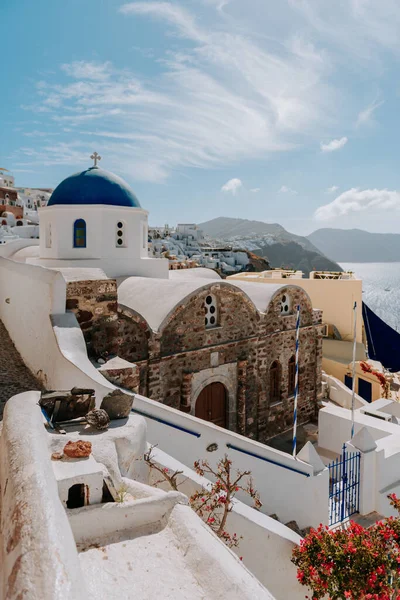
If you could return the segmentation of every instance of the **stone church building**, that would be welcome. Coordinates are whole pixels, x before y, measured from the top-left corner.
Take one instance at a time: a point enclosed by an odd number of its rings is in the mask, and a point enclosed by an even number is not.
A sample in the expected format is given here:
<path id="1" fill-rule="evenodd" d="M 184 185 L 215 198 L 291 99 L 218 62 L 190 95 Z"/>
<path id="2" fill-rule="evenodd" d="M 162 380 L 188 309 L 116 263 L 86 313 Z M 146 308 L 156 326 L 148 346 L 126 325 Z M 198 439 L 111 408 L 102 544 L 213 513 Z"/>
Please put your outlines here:
<path id="1" fill-rule="evenodd" d="M 298 416 L 300 422 L 307 422 L 315 414 L 321 385 L 322 337 L 322 313 L 313 309 L 307 292 L 294 285 L 261 285 L 239 281 L 233 283 L 222 280 L 214 271 L 200 268 L 168 272 L 168 261 L 149 258 L 147 248 L 148 215 L 125 182 L 97 166 L 98 156 L 94 154 L 95 166 L 63 181 L 54 192 L 47 207 L 40 209 L 40 247 L 36 256 L 32 256 L 26 261 L 73 273 L 67 285 L 67 308 L 75 313 L 84 335 L 90 356 L 103 374 L 116 377 L 120 384 L 152 399 L 263 442 L 292 426 L 295 370 L 295 342 L 296 306 L 301 309 Z"/>

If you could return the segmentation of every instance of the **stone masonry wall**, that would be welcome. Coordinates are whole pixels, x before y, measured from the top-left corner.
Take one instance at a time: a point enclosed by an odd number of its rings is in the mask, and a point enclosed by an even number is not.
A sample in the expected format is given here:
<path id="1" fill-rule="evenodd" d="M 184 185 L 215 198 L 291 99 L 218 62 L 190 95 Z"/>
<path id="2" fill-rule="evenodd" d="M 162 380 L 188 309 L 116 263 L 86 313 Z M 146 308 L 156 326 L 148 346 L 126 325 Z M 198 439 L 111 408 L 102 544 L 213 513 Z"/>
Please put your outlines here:
<path id="1" fill-rule="evenodd" d="M 321 385 L 322 337 L 320 314 L 313 310 L 307 294 L 300 288 L 289 286 L 281 290 L 269 305 L 266 313 L 257 311 L 247 296 L 240 289 L 217 282 L 209 285 L 178 305 L 160 331 L 151 331 L 145 320 L 132 310 L 122 306 L 117 309 L 117 289 L 115 280 L 69 282 L 67 292 L 67 309 L 74 311 L 84 333 L 90 355 L 97 357 L 107 352 L 135 364 L 137 368 L 135 390 L 144 395 L 186 412 L 194 413 L 196 397 L 192 397 L 191 380 L 197 374 L 203 372 L 219 373 L 222 368 L 235 373 L 235 389 L 228 392 L 229 428 L 263 442 L 292 426 L 293 412 L 293 398 L 288 395 L 289 360 L 295 353 L 296 305 L 301 305 L 300 359 L 298 413 L 299 424 L 309 421 L 315 413 Z M 211 329 L 205 327 L 205 299 L 209 293 L 216 297 L 218 312 L 217 326 Z M 280 397 L 278 401 L 270 402 L 270 367 L 275 360 L 280 364 Z M 290 295 L 293 309 L 291 315 L 281 316 L 281 302 L 283 294 Z"/>
<path id="2" fill-rule="evenodd" d="M 66 309 L 75 313 L 86 341 L 89 356 L 96 358 L 105 354 L 118 354 L 118 319 L 117 310 L 118 306 L 116 281 L 112 279 L 100 280 L 74 281 L 67 283 L 67 292 Z"/>
<path id="3" fill-rule="evenodd" d="M 245 295 L 238 291 L 214 283 L 188 300 L 183 306 L 179 306 L 164 326 L 162 331 L 157 333 L 148 331 L 146 340 L 143 334 L 143 324 L 136 315 L 128 326 L 124 321 L 130 317 L 124 310 L 119 320 L 132 343 L 125 339 L 119 350 L 120 356 L 137 364 L 141 374 L 141 393 L 175 408 L 189 412 L 192 400 L 189 395 L 187 382 L 192 374 L 220 365 L 236 364 L 238 371 L 238 387 L 235 402 L 235 410 L 237 414 L 236 430 L 250 437 L 264 441 L 291 427 L 293 418 L 293 397 L 288 397 L 288 377 L 289 361 L 295 352 L 295 337 L 296 313 L 282 317 L 280 313 L 281 300 L 279 295 L 271 304 L 266 315 L 258 313 Z M 293 307 L 301 304 L 301 323 L 298 414 L 299 423 L 310 421 L 316 410 L 316 400 L 321 387 L 320 375 L 322 355 L 322 337 L 308 297 L 301 288 L 290 288 Z M 211 293 L 217 298 L 219 312 L 218 327 L 206 329 L 204 325 L 204 303 L 206 296 Z M 276 359 L 281 364 L 281 385 L 279 402 L 270 403 L 269 368 Z M 148 361 L 144 356 L 148 344 Z M 138 349 L 142 338 L 142 350 Z"/>
<path id="4" fill-rule="evenodd" d="M 200 290 L 183 305 L 178 306 L 168 322 L 163 326 L 161 342 L 161 356 L 167 356 L 180 352 L 202 348 L 237 340 L 245 339 L 257 335 L 260 316 L 252 303 L 241 291 L 230 286 L 224 286 L 217 283 L 209 286 L 205 289 Z M 216 296 L 218 305 L 218 315 L 217 320 L 218 326 L 210 329 L 205 329 L 205 298 L 211 294 Z"/>

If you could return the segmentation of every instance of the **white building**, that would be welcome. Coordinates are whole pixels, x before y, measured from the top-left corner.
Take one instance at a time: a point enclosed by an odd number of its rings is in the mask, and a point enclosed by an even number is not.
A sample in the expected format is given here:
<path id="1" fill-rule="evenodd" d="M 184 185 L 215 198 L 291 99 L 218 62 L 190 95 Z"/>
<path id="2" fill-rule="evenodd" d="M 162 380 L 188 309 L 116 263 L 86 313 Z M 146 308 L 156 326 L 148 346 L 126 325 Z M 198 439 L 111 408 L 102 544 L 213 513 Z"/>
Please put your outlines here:
<path id="1" fill-rule="evenodd" d="M 309 441 L 296 457 L 135 393 L 133 412 L 123 424 L 112 424 L 108 432 L 88 435 L 80 424 L 65 435 L 46 431 L 38 403 L 40 392 L 29 391 L 6 404 L 0 447 L 1 528 L 0 543 L 4 558 L 0 565 L 0 589 L 6 589 L 13 572 L 15 593 L 6 597 L 16 597 L 28 586 L 30 600 L 77 600 L 81 598 L 155 598 L 231 600 L 300 600 L 305 596 L 295 577 L 295 567 L 290 561 L 291 551 L 301 538 L 284 524 L 295 520 L 300 528 L 327 522 L 329 473 Z M 108 362 L 101 368 L 89 359 L 84 335 L 75 314 L 67 308 L 67 290 L 70 282 L 99 283 L 104 297 L 111 278 L 130 276 L 119 286 L 127 289 L 133 317 L 140 314 L 132 305 L 137 302 L 152 314 L 153 322 L 171 314 L 172 308 L 182 304 L 173 297 L 191 298 L 196 291 L 219 281 L 199 269 L 187 274 L 188 282 L 172 276 L 168 282 L 168 260 L 147 257 L 148 215 L 124 181 L 94 166 L 63 181 L 55 190 L 47 206 L 40 208 L 40 241 L 19 239 L 3 245 L 0 251 L 0 317 L 25 364 L 47 389 L 64 390 L 75 387 L 94 389 L 98 408 L 104 397 L 118 389 L 104 374 Z M 230 515 L 229 530 L 244 538 L 234 557 L 185 504 L 183 495 L 154 489 L 151 479 L 144 476 L 143 455 L 149 444 L 156 447 L 159 466 L 183 472 L 182 492 L 188 495 L 210 484 L 193 471 L 193 462 L 205 458 L 215 467 L 226 454 L 237 469 L 250 471 L 264 504 L 260 512 L 252 510 L 248 496 L 238 496 Z M 94 458 L 85 464 L 66 461 L 54 464 L 50 457 L 70 439 L 92 441 Z M 128 502 L 105 502 L 99 493 L 105 479 L 116 489 L 124 483 L 130 495 Z M 80 507 L 68 507 L 70 489 L 81 485 L 90 492 Z M 201 375 L 214 381 L 222 367 L 215 352 Z M 255 301 L 263 312 L 271 291 L 254 284 Z M 12 552 L 5 552 L 9 539 L 17 540 Z M 191 226 L 183 225 L 185 235 L 193 235 Z M 97 297 L 92 312 L 102 311 Z M 207 335 L 219 334 L 219 327 L 207 330 Z M 21 526 L 22 535 L 14 537 L 15 528 Z M 133 370 L 137 366 L 128 362 L 126 368 Z"/>
<path id="2" fill-rule="evenodd" d="M 191 223 L 189 224 L 178 224 L 176 228 L 172 229 L 168 227 L 160 228 L 152 228 L 149 235 L 152 237 L 151 248 L 154 256 L 161 256 L 167 253 L 170 263 L 184 263 L 190 259 L 200 266 L 211 269 L 218 269 L 224 274 L 234 274 L 243 271 L 250 261 L 247 252 L 235 250 L 229 247 L 218 247 L 210 246 L 209 242 L 205 238 L 203 232 L 196 224 Z"/>
<path id="3" fill-rule="evenodd" d="M 14 177 L 9 170 L 8 170 L 4 168 L 0 168 L 0 187 L 7 187 L 14 188 Z"/>
<path id="4" fill-rule="evenodd" d="M 103 269 L 108 276 L 113 277 L 133 275 L 162 278 L 168 278 L 168 261 L 148 257 L 148 212 L 142 209 L 138 200 L 129 187 L 121 178 L 101 169 L 96 165 L 80 173 L 75 174 L 62 181 L 55 190 L 46 206 L 39 208 L 40 226 L 40 245 L 36 257 L 29 259 L 31 263 L 51 268 L 58 267 L 94 267 Z"/>

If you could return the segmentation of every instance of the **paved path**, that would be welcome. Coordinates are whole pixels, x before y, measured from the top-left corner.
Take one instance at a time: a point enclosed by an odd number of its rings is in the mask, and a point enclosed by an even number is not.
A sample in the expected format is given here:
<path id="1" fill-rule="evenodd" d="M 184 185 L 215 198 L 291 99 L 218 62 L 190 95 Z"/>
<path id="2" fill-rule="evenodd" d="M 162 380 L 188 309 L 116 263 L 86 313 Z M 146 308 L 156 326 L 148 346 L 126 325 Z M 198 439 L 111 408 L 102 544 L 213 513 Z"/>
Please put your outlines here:
<path id="1" fill-rule="evenodd" d="M 2 321 L 0 319 L 0 420 L 2 419 L 4 407 L 7 400 L 14 395 L 25 391 L 34 390 L 40 390 L 41 386 L 25 365 L 20 355 L 16 349 Z"/>

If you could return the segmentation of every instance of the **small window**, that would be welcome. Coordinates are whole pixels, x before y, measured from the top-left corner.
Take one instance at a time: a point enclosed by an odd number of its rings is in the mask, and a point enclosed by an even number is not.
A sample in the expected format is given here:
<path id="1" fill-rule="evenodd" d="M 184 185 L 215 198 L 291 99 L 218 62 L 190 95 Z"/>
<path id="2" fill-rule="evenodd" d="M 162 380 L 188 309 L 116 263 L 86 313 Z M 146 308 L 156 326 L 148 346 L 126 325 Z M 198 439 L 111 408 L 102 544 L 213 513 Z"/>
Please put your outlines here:
<path id="1" fill-rule="evenodd" d="M 121 248 L 125 248 L 126 246 L 126 226 L 124 222 L 122 221 L 118 221 L 116 225 L 116 247 Z"/>
<path id="2" fill-rule="evenodd" d="M 280 385 L 280 365 L 278 361 L 274 361 L 270 368 L 270 402 L 278 402 L 281 400 Z"/>
<path id="3" fill-rule="evenodd" d="M 74 229 L 73 244 L 74 248 L 86 248 L 86 223 L 83 219 L 79 219 L 74 222 Z"/>
<path id="4" fill-rule="evenodd" d="M 290 396 L 294 395 L 295 389 L 295 377 L 296 371 L 295 356 L 292 356 L 289 361 L 288 366 L 288 395 Z"/>
<path id="5" fill-rule="evenodd" d="M 212 328 L 218 326 L 218 315 L 216 297 L 210 294 L 206 297 L 204 306 L 205 310 L 205 324 L 206 328 Z"/>
<path id="6" fill-rule="evenodd" d="M 281 299 L 281 316 L 290 315 L 292 312 L 292 304 L 290 296 L 288 294 L 284 294 Z"/>

